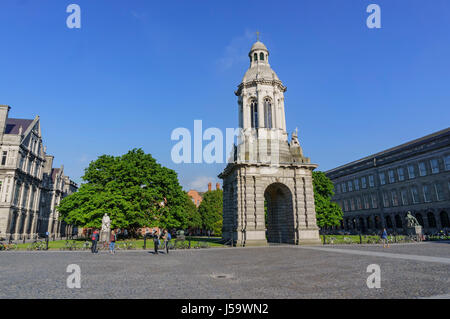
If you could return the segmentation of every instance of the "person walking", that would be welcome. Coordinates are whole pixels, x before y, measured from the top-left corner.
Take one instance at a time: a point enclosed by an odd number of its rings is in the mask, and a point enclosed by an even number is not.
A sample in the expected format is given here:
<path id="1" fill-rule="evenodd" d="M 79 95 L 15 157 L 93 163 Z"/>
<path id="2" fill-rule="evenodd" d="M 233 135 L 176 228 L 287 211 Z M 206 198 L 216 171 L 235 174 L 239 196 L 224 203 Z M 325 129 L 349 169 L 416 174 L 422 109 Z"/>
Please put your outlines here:
<path id="1" fill-rule="evenodd" d="M 154 231 L 153 233 L 154 249 L 155 254 L 158 254 L 159 243 L 160 239 L 159 241 L 159 235 L 157 231 Z"/>
<path id="2" fill-rule="evenodd" d="M 99 234 L 97 229 L 96 228 L 91 236 L 92 243 L 91 250 L 92 253 L 98 253 L 97 245 L 99 238 Z"/>
<path id="3" fill-rule="evenodd" d="M 164 247 L 166 251 L 166 254 L 170 253 L 169 252 L 169 241 L 171 240 L 171 236 L 167 229 L 164 232 Z"/>
<path id="4" fill-rule="evenodd" d="M 382 233 L 381 238 L 383 241 L 383 248 L 386 248 L 386 244 L 388 249 L 389 247 L 388 235 L 387 232 L 385 228 L 383 228 L 383 232 Z"/>
<path id="5" fill-rule="evenodd" d="M 109 249 L 111 254 L 115 254 L 115 244 L 117 237 L 116 239 L 116 235 L 114 231 L 114 229 L 111 233 L 110 238 L 110 244 Z"/>

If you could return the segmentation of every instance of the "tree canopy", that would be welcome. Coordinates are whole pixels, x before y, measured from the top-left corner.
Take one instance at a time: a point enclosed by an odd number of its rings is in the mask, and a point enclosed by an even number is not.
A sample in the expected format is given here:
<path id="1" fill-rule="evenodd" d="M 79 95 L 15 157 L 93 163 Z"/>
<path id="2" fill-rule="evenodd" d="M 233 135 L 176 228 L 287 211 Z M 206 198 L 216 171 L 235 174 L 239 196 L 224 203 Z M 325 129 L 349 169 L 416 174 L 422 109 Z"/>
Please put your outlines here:
<path id="1" fill-rule="evenodd" d="M 191 198 L 185 192 L 186 207 L 185 211 L 187 220 L 186 226 L 189 228 L 194 229 L 201 229 L 202 227 L 202 219 L 197 207 L 193 202 Z"/>
<path id="2" fill-rule="evenodd" d="M 343 213 L 339 205 L 331 201 L 334 194 L 334 186 L 331 180 L 324 173 L 316 170 L 313 174 L 313 183 L 315 203 L 317 221 L 317 225 L 321 228 L 325 227 L 338 226 L 343 218 Z"/>
<path id="3" fill-rule="evenodd" d="M 142 149 L 133 149 L 126 154 L 119 156 L 102 155 L 85 169 L 85 173 L 82 179 L 86 182 L 82 184 L 77 192 L 63 199 L 57 208 L 60 213 L 60 218 L 67 223 L 83 227 L 89 227 L 100 228 L 103 215 L 107 213 L 111 218 L 111 227 L 134 229 L 141 227 L 181 228 L 186 226 L 187 220 L 185 212 L 186 208 L 186 195 L 179 183 L 176 172 L 161 165 L 149 154 L 145 154 Z"/>
<path id="4" fill-rule="evenodd" d="M 198 209 L 201 216 L 204 229 L 213 231 L 215 235 L 221 235 L 222 231 L 223 215 L 222 216 L 223 206 L 223 191 L 220 189 L 209 191 L 203 194 L 203 199 Z"/>

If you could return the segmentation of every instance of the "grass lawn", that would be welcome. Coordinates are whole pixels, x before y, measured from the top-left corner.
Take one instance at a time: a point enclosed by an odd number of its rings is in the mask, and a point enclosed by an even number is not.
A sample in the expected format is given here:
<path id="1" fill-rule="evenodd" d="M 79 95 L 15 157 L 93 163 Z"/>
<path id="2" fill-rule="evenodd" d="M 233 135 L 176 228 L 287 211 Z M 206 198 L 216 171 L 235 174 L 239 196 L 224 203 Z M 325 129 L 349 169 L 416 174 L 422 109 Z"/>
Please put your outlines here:
<path id="1" fill-rule="evenodd" d="M 63 240 L 49 241 L 49 250 L 61 250 L 68 247 L 68 243 L 71 245 L 76 246 L 79 251 L 84 244 L 87 240 L 90 248 L 91 241 L 84 239 L 76 239 L 74 240 Z M 222 239 L 219 237 L 191 237 L 191 248 L 195 247 L 198 243 L 207 243 L 208 247 L 226 247 L 218 242 Z M 120 249 L 120 248 L 124 246 L 124 243 L 129 243 L 136 249 L 143 249 L 144 243 L 144 239 L 130 239 L 128 240 L 120 240 L 116 242 L 116 247 Z M 16 245 L 19 250 L 26 250 L 32 245 L 29 243 L 21 243 Z M 146 242 L 146 249 L 153 249 L 154 245 L 153 241 L 150 237 Z M 172 239 L 171 243 L 175 243 L 176 239 Z M 188 240 L 190 238 L 186 235 L 186 243 Z M 99 247 L 101 247 L 103 243 L 98 243 Z"/>

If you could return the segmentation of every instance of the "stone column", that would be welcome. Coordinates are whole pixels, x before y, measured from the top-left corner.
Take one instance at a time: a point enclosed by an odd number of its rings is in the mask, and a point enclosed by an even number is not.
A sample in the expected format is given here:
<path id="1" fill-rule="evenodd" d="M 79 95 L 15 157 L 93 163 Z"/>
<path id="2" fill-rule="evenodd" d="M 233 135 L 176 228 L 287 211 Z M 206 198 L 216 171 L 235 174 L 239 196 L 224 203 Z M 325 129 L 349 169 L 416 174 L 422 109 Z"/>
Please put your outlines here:
<path id="1" fill-rule="evenodd" d="M 264 122 L 264 111 L 263 96 L 263 92 L 260 90 L 258 90 L 257 98 L 258 108 L 258 124 L 259 128 L 263 128 L 265 127 Z"/>

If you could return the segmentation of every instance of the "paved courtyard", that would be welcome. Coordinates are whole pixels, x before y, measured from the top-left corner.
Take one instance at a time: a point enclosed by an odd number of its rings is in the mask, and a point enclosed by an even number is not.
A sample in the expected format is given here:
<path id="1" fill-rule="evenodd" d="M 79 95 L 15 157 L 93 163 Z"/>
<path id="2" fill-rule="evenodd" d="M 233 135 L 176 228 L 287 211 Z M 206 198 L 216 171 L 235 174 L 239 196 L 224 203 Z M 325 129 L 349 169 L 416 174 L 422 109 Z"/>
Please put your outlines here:
<path id="1" fill-rule="evenodd" d="M 215 298 L 420 298 L 425 297 L 450 298 L 450 243 L 423 243 L 419 244 L 399 244 L 387 249 L 377 246 L 328 246 L 312 247 L 278 246 L 258 248 L 224 248 L 182 251 L 174 251 L 167 255 L 155 255 L 146 251 L 119 251 L 115 256 L 104 252 L 94 255 L 89 252 L 0 252 L 0 298 Z M 81 270 L 81 289 L 69 289 L 66 285 L 66 267 L 70 264 L 78 264 Z M 379 264 L 381 271 L 381 289 L 369 289 L 365 283 L 369 275 L 366 271 L 369 264 Z"/>

